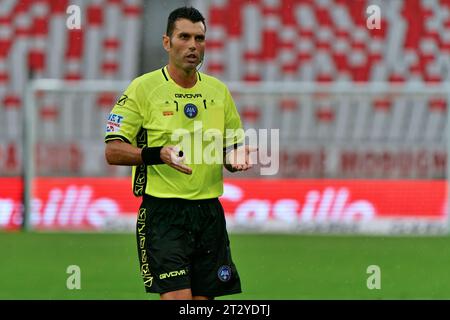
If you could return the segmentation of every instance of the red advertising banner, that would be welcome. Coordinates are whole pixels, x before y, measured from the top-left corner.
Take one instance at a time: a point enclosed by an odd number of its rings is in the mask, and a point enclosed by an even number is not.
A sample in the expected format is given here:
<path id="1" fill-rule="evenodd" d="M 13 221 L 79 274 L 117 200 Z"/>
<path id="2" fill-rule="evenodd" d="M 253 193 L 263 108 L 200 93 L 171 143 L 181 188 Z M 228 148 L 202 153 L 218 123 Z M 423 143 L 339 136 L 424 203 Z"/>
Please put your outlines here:
<path id="1" fill-rule="evenodd" d="M 378 222 L 389 221 L 431 221 L 445 225 L 446 216 L 446 181 L 394 180 L 284 180 L 227 179 L 224 186 L 224 193 L 221 199 L 230 228 L 243 228 L 250 227 L 271 230 L 295 230 L 305 225 L 331 223 L 361 225 L 374 225 Z M 36 178 L 34 185 L 33 212 L 31 218 L 33 228 L 40 229 L 75 230 L 133 230 L 135 221 L 135 216 L 140 204 L 140 199 L 131 195 L 131 178 Z M 22 206 L 22 184 L 20 178 L 0 178 L 0 229 L 16 229 L 20 227 Z"/>
<path id="2" fill-rule="evenodd" d="M 18 178 L 0 178 L 0 229 L 17 229 L 21 222 L 22 200 L 22 195 L 23 191 L 22 180 Z"/>

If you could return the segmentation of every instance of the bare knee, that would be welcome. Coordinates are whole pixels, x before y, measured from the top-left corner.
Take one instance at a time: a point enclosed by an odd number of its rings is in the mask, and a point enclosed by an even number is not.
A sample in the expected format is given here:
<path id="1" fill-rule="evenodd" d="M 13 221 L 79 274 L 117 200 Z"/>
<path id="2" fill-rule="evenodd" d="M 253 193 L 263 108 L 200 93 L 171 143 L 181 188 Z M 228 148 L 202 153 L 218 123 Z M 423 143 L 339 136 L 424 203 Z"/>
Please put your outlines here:
<path id="1" fill-rule="evenodd" d="M 182 290 L 178 290 L 165 293 L 161 294 L 160 297 L 161 300 L 191 300 L 193 299 L 191 289 L 180 289 Z"/>
<path id="2" fill-rule="evenodd" d="M 214 300 L 214 297 L 200 296 L 193 296 L 193 300 Z"/>

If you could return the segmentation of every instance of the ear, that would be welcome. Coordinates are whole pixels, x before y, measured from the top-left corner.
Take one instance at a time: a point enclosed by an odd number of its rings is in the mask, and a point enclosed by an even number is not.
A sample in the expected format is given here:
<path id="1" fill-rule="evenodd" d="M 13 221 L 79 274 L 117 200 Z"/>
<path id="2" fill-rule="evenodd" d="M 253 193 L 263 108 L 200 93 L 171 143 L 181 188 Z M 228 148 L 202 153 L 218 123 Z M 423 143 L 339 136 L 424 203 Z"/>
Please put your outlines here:
<path id="1" fill-rule="evenodd" d="M 168 52 L 170 51 L 170 39 L 167 35 L 163 35 L 163 39 L 162 40 L 164 49 Z"/>

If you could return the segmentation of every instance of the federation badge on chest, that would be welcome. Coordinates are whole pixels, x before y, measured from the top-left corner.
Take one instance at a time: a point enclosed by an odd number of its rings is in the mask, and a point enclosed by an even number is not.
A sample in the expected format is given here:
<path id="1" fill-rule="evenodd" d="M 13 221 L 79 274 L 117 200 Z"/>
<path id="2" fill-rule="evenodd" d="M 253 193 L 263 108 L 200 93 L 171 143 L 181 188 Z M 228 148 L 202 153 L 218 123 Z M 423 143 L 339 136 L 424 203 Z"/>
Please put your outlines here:
<path id="1" fill-rule="evenodd" d="M 185 105 L 184 109 L 184 113 L 187 117 L 191 119 L 196 117 L 198 113 L 198 109 L 197 106 L 191 103 L 189 103 Z"/>

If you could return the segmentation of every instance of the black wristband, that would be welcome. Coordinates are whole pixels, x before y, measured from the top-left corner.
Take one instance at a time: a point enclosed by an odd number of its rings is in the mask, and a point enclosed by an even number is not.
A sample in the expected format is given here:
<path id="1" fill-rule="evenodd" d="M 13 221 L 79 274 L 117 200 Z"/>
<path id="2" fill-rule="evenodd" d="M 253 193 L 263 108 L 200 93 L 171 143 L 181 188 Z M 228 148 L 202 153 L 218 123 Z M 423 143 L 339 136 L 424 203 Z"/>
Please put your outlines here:
<path id="1" fill-rule="evenodd" d="M 234 143 L 236 144 L 223 148 L 223 152 L 225 156 L 227 154 L 231 151 L 234 150 L 243 145 L 243 143 Z"/>
<path id="2" fill-rule="evenodd" d="M 153 165 L 164 164 L 160 157 L 160 152 L 163 147 L 162 146 L 154 147 L 149 147 L 145 146 L 142 150 L 141 153 L 141 157 L 145 165 Z"/>

